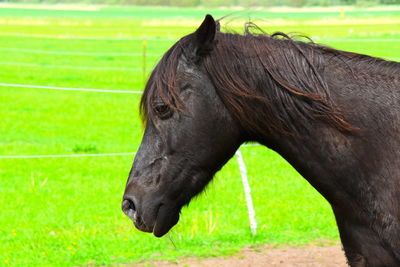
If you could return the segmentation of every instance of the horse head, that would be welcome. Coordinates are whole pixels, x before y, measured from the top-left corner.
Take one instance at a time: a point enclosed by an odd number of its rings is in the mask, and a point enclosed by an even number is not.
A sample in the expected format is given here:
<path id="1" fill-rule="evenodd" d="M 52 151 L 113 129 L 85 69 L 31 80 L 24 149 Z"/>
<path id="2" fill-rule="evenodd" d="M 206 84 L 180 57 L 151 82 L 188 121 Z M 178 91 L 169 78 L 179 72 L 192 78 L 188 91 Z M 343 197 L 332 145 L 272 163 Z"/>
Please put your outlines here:
<path id="1" fill-rule="evenodd" d="M 131 218 L 138 229 L 147 232 L 152 232 L 156 237 L 164 236 L 178 221 L 181 208 L 189 202 L 191 198 L 201 192 L 214 175 L 233 155 L 242 142 L 242 130 L 228 111 L 218 96 L 212 82 L 204 70 L 202 64 L 204 59 L 213 49 L 217 24 L 211 16 L 207 15 L 200 27 L 193 33 L 182 38 L 165 54 L 152 73 L 146 86 L 141 103 L 142 112 L 145 122 L 145 129 L 143 138 L 128 179 L 123 199 L 122 208 L 125 214 Z"/>

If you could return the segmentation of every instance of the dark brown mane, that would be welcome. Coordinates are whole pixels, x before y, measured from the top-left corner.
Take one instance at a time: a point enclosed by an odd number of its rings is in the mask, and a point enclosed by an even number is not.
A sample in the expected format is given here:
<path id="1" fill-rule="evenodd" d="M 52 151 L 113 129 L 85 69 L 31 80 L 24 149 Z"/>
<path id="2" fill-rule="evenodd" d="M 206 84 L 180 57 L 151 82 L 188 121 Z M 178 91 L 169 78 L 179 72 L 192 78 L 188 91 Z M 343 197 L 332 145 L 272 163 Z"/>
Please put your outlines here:
<path id="1" fill-rule="evenodd" d="M 245 35 L 217 32 L 215 37 L 216 43 L 214 47 L 199 64 L 203 66 L 224 104 L 242 125 L 246 129 L 253 134 L 259 135 L 268 131 L 280 134 L 293 134 L 306 129 L 307 123 L 322 121 L 344 132 L 356 130 L 344 118 L 340 108 L 335 105 L 331 99 L 327 82 L 323 75 L 326 66 L 332 58 L 338 59 L 350 67 L 353 61 L 384 64 L 388 65 L 392 70 L 391 64 L 395 64 L 397 69 L 398 64 L 363 55 L 341 51 L 311 43 L 297 41 L 282 33 L 269 34 L 253 34 L 246 30 Z M 176 43 L 163 57 L 154 70 L 145 89 L 141 102 L 141 110 L 142 118 L 152 119 L 153 115 L 151 104 L 156 96 L 160 98 L 173 109 L 180 109 L 179 90 L 175 85 L 178 62 L 190 46 L 190 34 Z"/>

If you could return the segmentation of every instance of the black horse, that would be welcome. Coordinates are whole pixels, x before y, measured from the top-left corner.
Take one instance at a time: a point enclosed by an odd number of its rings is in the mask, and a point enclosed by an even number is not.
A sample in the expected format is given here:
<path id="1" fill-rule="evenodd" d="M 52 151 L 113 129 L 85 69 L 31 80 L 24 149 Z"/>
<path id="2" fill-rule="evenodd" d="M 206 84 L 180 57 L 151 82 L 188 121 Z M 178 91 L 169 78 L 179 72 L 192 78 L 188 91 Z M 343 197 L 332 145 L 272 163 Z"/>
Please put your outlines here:
<path id="1" fill-rule="evenodd" d="M 341 51 L 312 43 L 296 41 L 281 32 L 269 35 L 246 30 L 244 35 L 218 32 L 219 24 L 208 14 L 197 31 L 180 39 L 162 58 L 150 76 L 141 101 L 141 112 L 146 125 L 143 139 L 128 179 L 123 200 L 123 210 L 140 230 L 153 233 L 157 237 L 163 236 L 178 222 L 180 210 L 192 197 L 201 192 L 217 171 L 231 158 L 242 143 L 250 141 L 257 142 L 278 152 L 329 201 L 334 212 L 348 263 L 352 266 L 400 266 L 400 64 L 364 55 Z"/>

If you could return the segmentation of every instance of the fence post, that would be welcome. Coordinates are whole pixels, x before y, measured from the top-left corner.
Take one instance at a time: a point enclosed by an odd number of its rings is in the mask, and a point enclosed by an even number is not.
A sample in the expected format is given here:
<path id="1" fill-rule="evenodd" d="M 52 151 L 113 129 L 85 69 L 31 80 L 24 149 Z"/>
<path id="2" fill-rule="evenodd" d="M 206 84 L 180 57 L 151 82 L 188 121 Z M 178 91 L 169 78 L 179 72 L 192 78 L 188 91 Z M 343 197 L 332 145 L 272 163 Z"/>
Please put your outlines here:
<path id="1" fill-rule="evenodd" d="M 253 235 L 256 235 L 257 231 L 257 224 L 255 218 L 255 212 L 251 195 L 251 189 L 249 185 L 246 167 L 240 149 L 236 150 L 236 155 L 241 175 L 247 206 L 250 225 L 250 228 Z"/>
<path id="2" fill-rule="evenodd" d="M 146 83 L 146 55 L 147 45 L 147 41 L 145 38 L 142 43 L 143 45 L 143 82 L 145 86 Z"/>

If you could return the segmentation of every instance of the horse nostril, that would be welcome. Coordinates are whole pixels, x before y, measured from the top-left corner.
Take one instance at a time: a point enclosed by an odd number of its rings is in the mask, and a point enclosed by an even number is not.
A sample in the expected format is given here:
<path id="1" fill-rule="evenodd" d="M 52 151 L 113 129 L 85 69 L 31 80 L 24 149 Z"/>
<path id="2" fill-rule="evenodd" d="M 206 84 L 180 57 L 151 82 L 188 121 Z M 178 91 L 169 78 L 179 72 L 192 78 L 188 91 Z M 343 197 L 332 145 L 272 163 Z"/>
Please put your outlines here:
<path id="1" fill-rule="evenodd" d="M 133 209 L 131 210 L 136 211 L 136 208 L 134 202 L 130 200 L 128 200 L 129 202 L 129 209 Z"/>
<path id="2" fill-rule="evenodd" d="M 124 213 L 130 217 L 136 212 L 136 207 L 133 201 L 134 200 L 128 199 L 124 199 L 122 205 L 122 209 Z"/>

